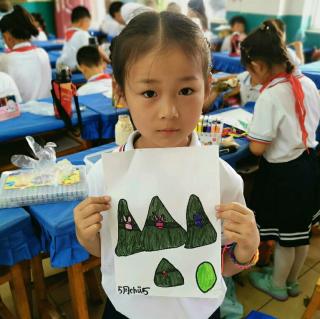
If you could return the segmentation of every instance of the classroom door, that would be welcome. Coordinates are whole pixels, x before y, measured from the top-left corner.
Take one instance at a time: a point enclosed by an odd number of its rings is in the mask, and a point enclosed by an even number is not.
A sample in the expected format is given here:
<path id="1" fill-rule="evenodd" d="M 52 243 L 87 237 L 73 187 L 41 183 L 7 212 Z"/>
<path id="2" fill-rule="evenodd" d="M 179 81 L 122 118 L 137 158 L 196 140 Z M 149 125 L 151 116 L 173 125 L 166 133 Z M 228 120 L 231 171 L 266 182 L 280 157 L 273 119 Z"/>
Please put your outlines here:
<path id="1" fill-rule="evenodd" d="M 80 5 L 85 6 L 90 10 L 91 8 L 90 0 L 56 0 L 55 3 L 55 17 L 56 25 L 57 37 L 60 38 L 64 38 L 65 32 L 67 28 L 71 25 L 71 18 L 70 20 L 71 13 L 73 8 Z"/>

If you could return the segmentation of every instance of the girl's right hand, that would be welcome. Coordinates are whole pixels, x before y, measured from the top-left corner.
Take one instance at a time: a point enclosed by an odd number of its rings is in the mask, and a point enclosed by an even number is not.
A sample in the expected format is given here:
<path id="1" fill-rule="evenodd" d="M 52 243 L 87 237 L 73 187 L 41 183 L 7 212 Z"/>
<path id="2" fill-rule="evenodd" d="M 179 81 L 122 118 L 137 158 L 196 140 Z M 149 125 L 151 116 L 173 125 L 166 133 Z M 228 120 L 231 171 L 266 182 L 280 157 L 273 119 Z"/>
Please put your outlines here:
<path id="1" fill-rule="evenodd" d="M 97 239 L 97 235 L 101 228 L 101 223 L 102 219 L 101 212 L 105 211 L 110 209 L 111 205 L 111 198 L 108 196 L 104 196 L 100 197 L 89 197 L 76 206 L 74 210 L 74 219 L 76 227 L 76 234 L 78 239 L 80 243 L 86 243 L 93 242 Z"/>

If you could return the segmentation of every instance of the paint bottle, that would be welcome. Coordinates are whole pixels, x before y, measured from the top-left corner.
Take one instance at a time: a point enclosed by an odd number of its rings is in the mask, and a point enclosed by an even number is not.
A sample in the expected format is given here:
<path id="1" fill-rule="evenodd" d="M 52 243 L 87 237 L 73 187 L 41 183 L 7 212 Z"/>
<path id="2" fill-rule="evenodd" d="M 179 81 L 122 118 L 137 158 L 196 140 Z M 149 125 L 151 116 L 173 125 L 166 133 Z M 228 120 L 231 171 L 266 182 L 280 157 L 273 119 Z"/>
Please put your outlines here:
<path id="1" fill-rule="evenodd" d="M 119 115 L 117 125 L 116 123 L 115 130 L 115 141 L 117 145 L 123 145 L 126 143 L 129 136 L 133 131 L 134 130 L 129 115 Z"/>

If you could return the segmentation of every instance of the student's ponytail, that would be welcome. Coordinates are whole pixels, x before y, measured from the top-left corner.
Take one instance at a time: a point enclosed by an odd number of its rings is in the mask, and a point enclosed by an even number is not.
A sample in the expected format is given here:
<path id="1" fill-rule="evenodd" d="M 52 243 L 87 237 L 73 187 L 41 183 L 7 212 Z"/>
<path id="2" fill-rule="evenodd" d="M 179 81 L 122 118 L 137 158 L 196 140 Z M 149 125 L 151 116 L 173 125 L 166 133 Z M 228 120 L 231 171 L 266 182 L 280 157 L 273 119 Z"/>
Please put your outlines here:
<path id="1" fill-rule="evenodd" d="M 34 19 L 31 14 L 22 7 L 16 4 L 13 11 L 2 18 L 0 22 L 0 29 L 2 33 L 8 32 L 15 38 L 21 40 L 29 40 L 33 36 L 37 36 L 39 33 Z"/>
<path id="2" fill-rule="evenodd" d="M 283 33 L 278 27 L 276 23 L 272 20 L 267 20 L 261 24 L 258 28 L 248 35 L 248 37 L 242 42 L 241 47 L 241 61 L 243 65 L 247 67 L 252 62 L 256 60 L 260 60 L 266 63 L 270 68 L 274 65 L 282 64 L 285 65 L 287 73 L 293 73 L 294 67 L 289 58 L 287 49 L 285 44 L 283 40 Z"/>

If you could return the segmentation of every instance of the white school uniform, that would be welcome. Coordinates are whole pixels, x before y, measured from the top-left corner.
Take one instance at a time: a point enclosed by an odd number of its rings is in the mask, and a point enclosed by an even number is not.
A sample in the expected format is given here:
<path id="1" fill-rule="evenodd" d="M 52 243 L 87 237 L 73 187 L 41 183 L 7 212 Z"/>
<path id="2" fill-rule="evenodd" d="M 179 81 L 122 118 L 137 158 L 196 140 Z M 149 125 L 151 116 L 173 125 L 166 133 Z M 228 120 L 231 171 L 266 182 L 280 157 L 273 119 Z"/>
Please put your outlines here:
<path id="1" fill-rule="evenodd" d="M 5 73 L 1 72 L 0 73 L 0 97 L 13 96 L 11 95 L 15 96 L 16 102 L 21 103 L 22 101 L 22 99 L 19 91 L 16 84 L 12 78 L 12 77 Z"/>
<path id="2" fill-rule="evenodd" d="M 111 91 L 112 89 L 112 81 L 111 77 L 107 74 L 102 73 L 91 77 L 92 78 L 89 78 L 87 83 L 82 86 L 76 91 L 79 96 L 86 95 L 100 93 L 106 93 Z"/>
<path id="3" fill-rule="evenodd" d="M 31 37 L 31 41 L 47 41 L 48 39 L 46 33 L 41 29 L 38 30 L 39 32 L 38 36 L 33 36 Z"/>
<path id="4" fill-rule="evenodd" d="M 231 34 L 225 37 L 222 44 L 221 49 L 220 51 L 222 52 L 224 51 L 231 52 L 232 47 L 231 42 L 232 38 L 234 35 L 234 33 Z M 240 41 L 243 41 L 245 39 L 246 35 L 246 34 L 241 33 L 243 34 L 240 34 Z"/>
<path id="5" fill-rule="evenodd" d="M 258 98 L 260 94 L 260 90 L 262 86 L 262 85 L 259 84 L 255 86 L 252 86 L 251 81 L 251 77 L 248 71 L 244 71 L 246 72 L 239 73 L 237 77 L 239 81 L 240 87 L 241 105 L 244 105 L 249 102 L 255 102 Z"/>
<path id="6" fill-rule="evenodd" d="M 300 59 L 298 57 L 296 53 L 292 48 L 288 47 L 287 48 L 288 56 L 290 61 L 294 66 L 298 67 L 303 64 L 302 63 Z"/>
<path id="7" fill-rule="evenodd" d="M 303 144 L 301 130 L 298 118 L 295 109 L 295 98 L 292 91 L 292 85 L 288 82 L 283 82 L 283 78 L 279 78 L 272 81 L 259 97 L 256 103 L 252 122 L 250 126 L 249 137 L 253 141 L 270 144 L 263 155 L 266 160 L 271 163 L 281 163 L 290 161 L 299 157 L 305 150 L 305 145 Z M 319 124 L 320 116 L 320 97 L 317 89 L 313 81 L 304 76 L 299 76 L 304 94 L 304 105 L 306 110 L 305 127 L 308 134 L 307 143 L 307 148 L 314 148 L 318 144 L 315 137 L 315 131 Z"/>
<path id="8" fill-rule="evenodd" d="M 77 61 L 76 57 L 78 50 L 84 46 L 89 45 L 89 41 L 90 35 L 88 32 L 83 30 L 79 28 L 71 27 L 73 28 L 69 28 L 66 32 L 66 41 L 63 47 L 61 56 L 57 59 L 56 67 L 59 67 L 60 64 L 66 65 L 72 69 L 76 69 L 77 65 Z"/>
<path id="9" fill-rule="evenodd" d="M 114 253 L 112 249 L 110 231 L 107 230 L 102 232 L 101 241 L 101 260 L 106 262 L 102 262 L 101 268 L 102 274 L 102 285 L 110 300 L 118 312 L 133 319 L 195 319 L 206 319 L 215 312 L 218 307 L 222 304 L 225 291 L 225 285 L 221 277 L 223 290 L 221 299 L 183 298 L 177 298 L 146 296 L 120 295 L 116 292 L 116 288 L 114 267 Z M 237 202 L 245 204 L 243 193 L 243 182 L 240 176 L 224 161 L 220 160 L 220 192 L 221 203 Z M 105 181 L 103 175 L 103 166 L 102 161 L 100 159 L 90 171 L 87 177 L 90 196 L 102 196 L 107 195 Z M 139 135 L 139 132 L 134 132 L 129 137 L 124 150 L 130 150 L 134 149 L 134 142 Z M 200 147 L 201 145 L 196 134 L 192 132 L 192 138 L 190 143 L 190 147 Z M 106 215 L 102 223 L 103 230 L 108 228 L 108 216 Z"/>
<path id="10" fill-rule="evenodd" d="M 24 42 L 14 46 L 12 50 L 9 52 L 0 56 L 0 70 L 10 75 L 15 82 L 20 92 L 23 101 L 27 101 L 35 99 L 45 98 L 50 96 L 51 84 L 51 68 L 48 54 L 44 49 L 32 46 L 30 42 Z"/>
<path id="11" fill-rule="evenodd" d="M 122 30 L 124 29 L 125 25 L 123 25 L 118 22 L 114 19 L 113 19 L 111 15 L 107 14 L 104 19 L 101 25 L 101 29 L 102 31 L 110 36 L 114 37 L 119 35 Z"/>

